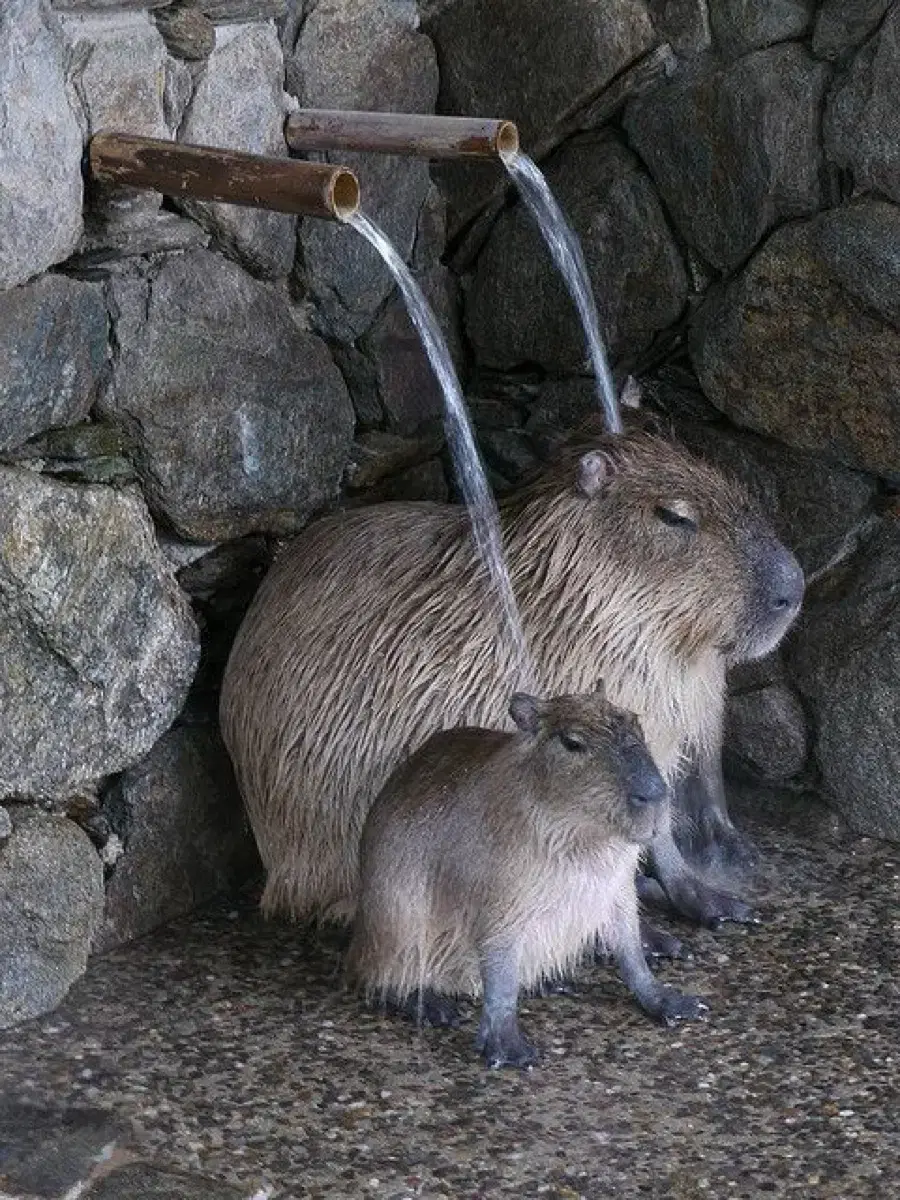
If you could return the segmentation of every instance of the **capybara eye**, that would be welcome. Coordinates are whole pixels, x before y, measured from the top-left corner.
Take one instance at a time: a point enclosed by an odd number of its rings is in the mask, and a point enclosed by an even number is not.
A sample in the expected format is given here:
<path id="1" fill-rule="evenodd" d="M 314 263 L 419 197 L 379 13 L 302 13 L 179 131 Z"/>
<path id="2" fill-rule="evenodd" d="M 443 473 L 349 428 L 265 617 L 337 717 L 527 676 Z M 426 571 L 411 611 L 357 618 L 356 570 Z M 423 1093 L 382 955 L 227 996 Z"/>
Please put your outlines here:
<path id="1" fill-rule="evenodd" d="M 579 735 L 569 732 L 560 732 L 558 736 L 561 743 L 566 750 L 575 753 L 582 753 L 586 752 L 587 748 L 586 742 Z"/>
<path id="2" fill-rule="evenodd" d="M 658 504 L 654 510 L 655 516 L 666 525 L 694 533 L 698 531 L 699 525 L 698 513 L 688 501 L 675 500 L 664 504 Z"/>

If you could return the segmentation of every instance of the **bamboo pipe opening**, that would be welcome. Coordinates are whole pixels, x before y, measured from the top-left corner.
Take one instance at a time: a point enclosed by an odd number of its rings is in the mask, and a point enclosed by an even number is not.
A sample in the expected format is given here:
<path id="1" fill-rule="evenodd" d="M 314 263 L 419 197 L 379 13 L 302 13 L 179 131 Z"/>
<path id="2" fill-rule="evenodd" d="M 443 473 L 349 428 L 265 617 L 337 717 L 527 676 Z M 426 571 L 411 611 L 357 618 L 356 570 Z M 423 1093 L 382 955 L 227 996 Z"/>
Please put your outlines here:
<path id="1" fill-rule="evenodd" d="M 285 138 L 291 150 L 301 153 L 312 151 L 358 151 L 441 159 L 499 157 L 508 162 L 519 150 L 519 136 L 515 123 L 504 119 L 459 117 L 428 114 L 306 109 L 300 109 L 290 114 L 285 123 Z"/>
<path id="2" fill-rule="evenodd" d="M 358 180 L 352 171 L 342 166 L 245 153 L 213 147 L 171 142 L 120 133 L 100 132 L 91 139 L 87 160 L 92 177 L 100 183 L 152 190 L 177 198 L 188 197 L 327 219 L 347 220 L 358 209 L 360 197 Z"/>

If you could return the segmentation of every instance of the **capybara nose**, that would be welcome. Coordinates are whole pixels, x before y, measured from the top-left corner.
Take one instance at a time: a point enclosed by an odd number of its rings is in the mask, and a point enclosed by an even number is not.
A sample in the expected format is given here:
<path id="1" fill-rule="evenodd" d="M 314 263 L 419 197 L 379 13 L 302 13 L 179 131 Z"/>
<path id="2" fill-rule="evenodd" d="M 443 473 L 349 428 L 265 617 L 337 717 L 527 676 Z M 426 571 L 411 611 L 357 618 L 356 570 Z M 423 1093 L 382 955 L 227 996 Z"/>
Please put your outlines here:
<path id="1" fill-rule="evenodd" d="M 666 784 L 646 748 L 642 745 L 628 748 L 624 754 L 626 765 L 626 774 L 628 798 L 634 804 L 643 806 L 660 804 L 665 800 L 667 793 Z"/>
<path id="2" fill-rule="evenodd" d="M 803 572 L 795 556 L 789 550 L 783 549 L 773 569 L 772 586 L 772 608 L 775 613 L 793 612 L 799 609 L 803 599 L 805 582 Z"/>

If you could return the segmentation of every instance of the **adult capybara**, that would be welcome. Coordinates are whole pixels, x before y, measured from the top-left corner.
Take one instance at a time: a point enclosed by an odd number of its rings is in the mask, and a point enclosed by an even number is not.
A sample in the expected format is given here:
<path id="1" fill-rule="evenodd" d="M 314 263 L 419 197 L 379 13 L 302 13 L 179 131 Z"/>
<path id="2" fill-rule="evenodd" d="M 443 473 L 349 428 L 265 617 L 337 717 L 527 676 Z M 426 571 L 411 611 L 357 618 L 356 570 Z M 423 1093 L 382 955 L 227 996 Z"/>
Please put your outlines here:
<path id="1" fill-rule="evenodd" d="M 268 875 L 262 907 L 295 915 L 346 918 L 354 911 L 359 839 L 368 809 L 393 767 L 437 730 L 459 725 L 504 726 L 508 698 L 520 685 L 511 645 L 502 635 L 497 600 L 475 553 L 465 509 L 434 503 L 388 503 L 327 517 L 311 525 L 277 558 L 243 621 L 226 667 L 221 704 L 222 728 Z M 502 504 L 501 517 L 508 565 L 542 694 L 589 692 L 602 676 L 611 702 L 639 715 L 650 752 L 668 782 L 676 778 L 684 757 L 706 761 L 720 744 L 727 662 L 764 655 L 778 643 L 799 609 L 804 584 L 799 566 L 743 489 L 670 441 L 640 432 L 570 447 L 544 475 Z M 675 907 L 701 922 L 749 917 L 747 906 L 705 884 L 680 855 L 667 819 L 650 847 L 650 865 Z M 713 814 L 727 832 L 727 814 Z"/>
<path id="2" fill-rule="evenodd" d="M 451 996 L 484 994 L 477 1044 L 489 1066 L 530 1066 L 537 1054 L 519 1032 L 516 1009 L 519 991 L 568 972 L 597 940 L 616 958 L 625 981 L 647 1013 L 665 1023 L 702 1017 L 704 1007 L 697 999 L 659 985 L 647 968 L 640 939 L 635 878 L 640 843 L 651 840 L 666 814 L 667 785 L 651 759 L 635 717 L 611 706 L 601 692 L 542 700 L 523 694 L 514 695 L 509 709 L 519 733 L 460 727 L 435 734 L 392 774 L 368 814 L 361 839 L 359 897 L 348 961 L 349 976 L 370 994 L 400 1006 L 442 1005 L 441 1024 L 453 1019 Z"/>

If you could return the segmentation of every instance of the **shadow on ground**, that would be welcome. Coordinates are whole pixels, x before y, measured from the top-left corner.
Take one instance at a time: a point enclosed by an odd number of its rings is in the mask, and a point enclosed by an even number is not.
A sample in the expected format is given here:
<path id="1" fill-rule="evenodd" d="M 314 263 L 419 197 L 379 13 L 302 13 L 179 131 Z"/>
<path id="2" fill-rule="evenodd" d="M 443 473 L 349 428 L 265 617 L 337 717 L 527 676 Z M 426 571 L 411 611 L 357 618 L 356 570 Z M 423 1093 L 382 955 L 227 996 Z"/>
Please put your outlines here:
<path id="1" fill-rule="evenodd" d="M 763 852 L 762 926 L 714 933 L 676 928 L 693 946 L 694 960 L 661 967 L 664 980 L 708 999 L 709 1022 L 666 1031 L 644 1020 L 610 968 L 592 967 L 580 976 L 577 996 L 530 999 L 522 1008 L 522 1029 L 544 1050 L 543 1064 L 531 1074 L 485 1072 L 473 1053 L 474 1021 L 455 1031 L 417 1031 L 400 1021 L 366 1012 L 342 989 L 340 944 L 259 919 L 250 903 L 222 905 L 95 962 L 58 1012 L 0 1035 L 0 1194 L 95 1200 L 404 1197 L 696 1198 L 776 1196 L 858 1198 L 900 1196 L 900 847 L 839 835 L 815 804 L 757 795 L 741 798 L 741 813 Z"/>

